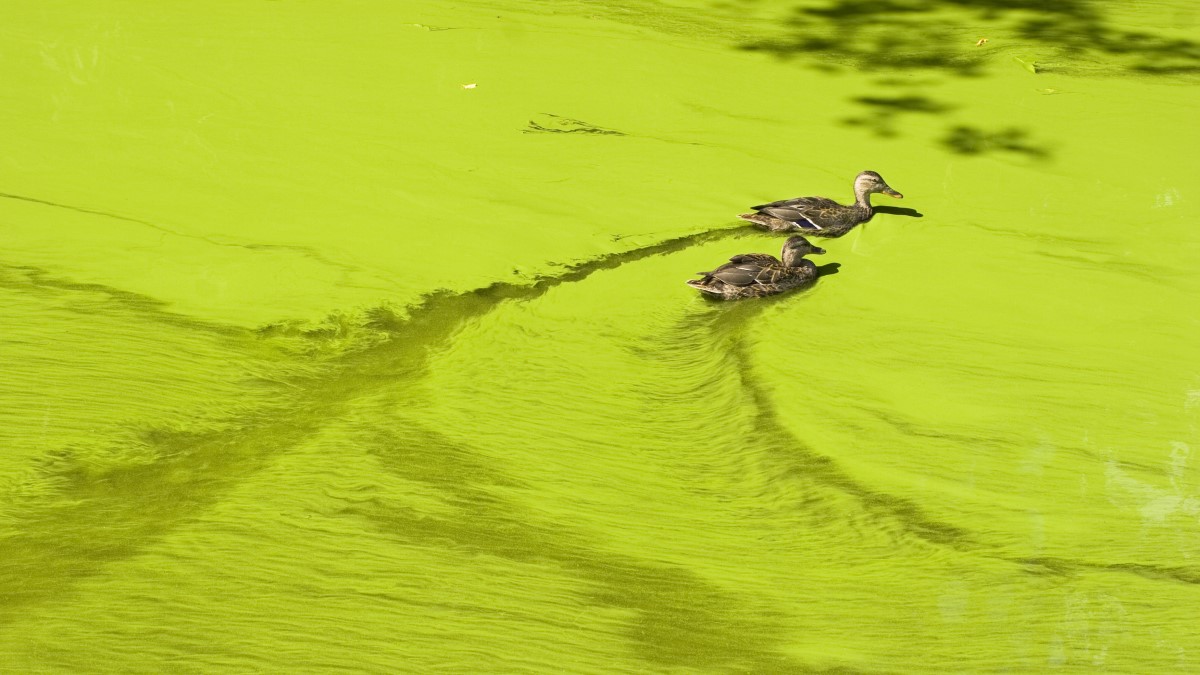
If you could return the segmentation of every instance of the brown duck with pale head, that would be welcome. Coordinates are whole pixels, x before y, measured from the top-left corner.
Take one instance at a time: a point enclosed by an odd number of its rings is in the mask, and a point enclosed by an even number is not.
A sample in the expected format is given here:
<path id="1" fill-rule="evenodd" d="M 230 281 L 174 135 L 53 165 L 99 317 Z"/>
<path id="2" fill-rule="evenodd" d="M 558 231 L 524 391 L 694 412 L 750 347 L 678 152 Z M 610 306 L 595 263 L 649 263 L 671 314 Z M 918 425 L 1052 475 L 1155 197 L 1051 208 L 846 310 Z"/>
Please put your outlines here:
<path id="1" fill-rule="evenodd" d="M 819 273 L 815 264 L 803 256 L 810 254 L 824 254 L 824 249 L 814 246 L 802 236 L 793 235 L 784 243 L 780 260 L 769 254 L 756 253 L 736 255 L 730 258 L 730 262 L 708 272 L 699 272 L 704 278 L 685 281 L 689 285 L 708 297 L 729 300 L 774 295 L 814 281 Z"/>
<path id="2" fill-rule="evenodd" d="M 842 205 L 830 199 L 821 197 L 805 197 L 777 201 L 752 207 L 755 213 L 742 214 L 738 217 L 770 231 L 801 231 L 809 235 L 824 237 L 838 237 L 844 235 L 857 225 L 870 220 L 874 213 L 870 200 L 870 194 L 881 193 L 896 198 L 903 198 L 902 194 L 891 188 L 877 172 L 863 171 L 857 175 L 854 183 L 855 203 L 851 205 Z"/>

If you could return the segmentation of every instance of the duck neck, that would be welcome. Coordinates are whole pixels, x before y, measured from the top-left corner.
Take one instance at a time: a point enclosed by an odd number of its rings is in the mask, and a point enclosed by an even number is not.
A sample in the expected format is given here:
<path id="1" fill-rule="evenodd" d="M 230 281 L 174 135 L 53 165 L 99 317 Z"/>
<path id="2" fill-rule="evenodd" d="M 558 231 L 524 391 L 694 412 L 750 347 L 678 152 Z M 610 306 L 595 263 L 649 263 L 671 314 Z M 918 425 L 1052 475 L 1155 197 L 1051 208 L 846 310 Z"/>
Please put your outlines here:
<path id="1" fill-rule="evenodd" d="M 782 252 L 782 262 L 785 267 L 794 267 L 802 265 L 804 260 L 804 253 L 793 249 L 787 249 Z"/>
<path id="2" fill-rule="evenodd" d="M 862 189 L 864 190 L 856 190 L 856 200 L 855 204 L 859 209 L 864 210 L 869 214 L 873 211 L 870 199 L 871 192 L 868 190 Z"/>

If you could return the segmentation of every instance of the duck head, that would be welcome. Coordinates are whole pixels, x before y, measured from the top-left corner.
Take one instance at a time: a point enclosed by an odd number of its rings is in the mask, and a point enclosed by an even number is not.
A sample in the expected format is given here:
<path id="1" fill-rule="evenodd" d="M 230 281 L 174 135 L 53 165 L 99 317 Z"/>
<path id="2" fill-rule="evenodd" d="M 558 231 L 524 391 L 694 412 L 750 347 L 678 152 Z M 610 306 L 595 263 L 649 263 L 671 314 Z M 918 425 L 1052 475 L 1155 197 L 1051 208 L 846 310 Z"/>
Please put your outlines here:
<path id="1" fill-rule="evenodd" d="M 873 171 L 863 171 L 855 178 L 855 195 L 861 198 L 872 193 L 880 193 L 888 195 L 895 198 L 903 198 L 903 195 L 890 187 L 879 174 Z"/>
<path id="2" fill-rule="evenodd" d="M 781 258 L 784 264 L 789 267 L 796 266 L 804 256 L 812 254 L 824 254 L 826 251 L 822 248 L 812 245 L 805 237 L 798 235 L 794 235 L 787 240 L 783 245 Z"/>

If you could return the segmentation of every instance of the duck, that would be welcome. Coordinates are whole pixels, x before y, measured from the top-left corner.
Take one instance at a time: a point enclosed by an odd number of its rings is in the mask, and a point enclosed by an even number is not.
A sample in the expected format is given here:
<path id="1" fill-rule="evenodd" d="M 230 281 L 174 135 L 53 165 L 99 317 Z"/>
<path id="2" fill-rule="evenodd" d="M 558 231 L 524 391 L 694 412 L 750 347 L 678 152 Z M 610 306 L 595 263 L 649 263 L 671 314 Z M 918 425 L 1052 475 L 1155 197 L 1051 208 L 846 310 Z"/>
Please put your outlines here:
<path id="1" fill-rule="evenodd" d="M 802 231 L 810 235 L 824 237 L 840 237 L 856 226 L 871 219 L 874 213 L 870 200 L 870 194 L 881 193 L 896 198 L 903 198 L 902 194 L 891 188 L 876 171 L 863 171 L 856 176 L 854 183 L 855 203 L 851 205 L 842 205 L 830 199 L 821 197 L 804 197 L 777 201 L 752 207 L 755 212 L 738 215 L 741 219 L 749 221 L 762 228 L 772 231 Z"/>
<path id="2" fill-rule="evenodd" d="M 757 253 L 735 255 L 725 264 L 711 271 L 698 273 L 703 278 L 687 280 L 686 283 L 710 298 L 730 300 L 774 295 L 811 282 L 819 275 L 816 265 L 803 256 L 811 254 L 824 254 L 825 250 L 812 244 L 804 236 L 792 235 L 783 245 L 780 260 L 769 254 Z"/>

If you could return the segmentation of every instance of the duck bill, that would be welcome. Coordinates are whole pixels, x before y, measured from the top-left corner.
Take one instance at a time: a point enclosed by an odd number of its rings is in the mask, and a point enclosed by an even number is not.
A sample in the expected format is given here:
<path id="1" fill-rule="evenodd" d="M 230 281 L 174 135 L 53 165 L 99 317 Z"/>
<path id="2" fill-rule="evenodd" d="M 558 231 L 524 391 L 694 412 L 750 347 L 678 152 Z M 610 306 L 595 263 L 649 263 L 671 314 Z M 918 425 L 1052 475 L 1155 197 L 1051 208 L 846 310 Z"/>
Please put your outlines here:
<path id="1" fill-rule="evenodd" d="M 903 195 L 900 193 L 889 187 L 885 187 L 883 190 L 883 193 L 894 198 L 903 199 Z"/>
<path id="2" fill-rule="evenodd" d="M 810 252 L 813 254 L 825 254 L 826 250 L 822 248 L 814 247 L 812 251 Z"/>

